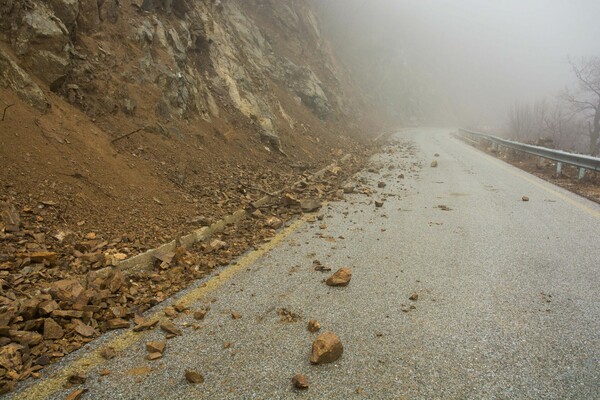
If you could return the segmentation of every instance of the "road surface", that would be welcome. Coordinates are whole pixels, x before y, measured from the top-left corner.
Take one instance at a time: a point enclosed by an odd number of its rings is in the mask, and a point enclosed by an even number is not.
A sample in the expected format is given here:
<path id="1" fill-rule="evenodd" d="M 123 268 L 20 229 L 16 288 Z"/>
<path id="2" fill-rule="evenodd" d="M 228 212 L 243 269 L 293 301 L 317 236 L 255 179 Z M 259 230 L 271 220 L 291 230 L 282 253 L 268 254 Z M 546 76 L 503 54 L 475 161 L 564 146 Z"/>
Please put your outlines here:
<path id="1" fill-rule="evenodd" d="M 370 168 L 353 179 L 377 192 L 372 196 L 354 193 L 322 210 L 325 219 L 312 223 L 301 219 L 281 231 L 266 248 L 250 253 L 211 279 L 179 295 L 195 309 L 210 303 L 211 309 L 198 330 L 184 325 L 199 323 L 189 315 L 175 319 L 185 334 L 169 340 L 162 359 L 146 361 L 145 342 L 165 338 L 160 330 L 139 334 L 118 332 L 101 339 L 44 371 L 44 379 L 28 382 L 10 397 L 61 399 L 78 387 L 63 389 L 66 374 L 83 371 L 87 376 L 85 399 L 339 399 L 356 398 L 385 399 L 600 399 L 600 206 L 543 181 L 482 153 L 451 136 L 448 130 L 416 129 L 397 134 L 395 150 L 375 157 Z M 305 329 L 308 319 L 318 319 L 324 331 L 334 331 L 344 343 L 344 353 L 338 361 L 327 365 L 310 365 L 309 357 L 312 340 L 318 335 Z M 313 270 L 314 259 L 331 268 L 351 267 L 354 273 L 349 287 L 331 289 L 322 282 L 329 274 Z M 303 392 L 294 389 L 289 381 L 298 372 L 307 376 L 311 387 Z M 196 370 L 205 376 L 204 384 L 187 384 L 183 371 Z M 107 344 L 117 348 L 117 357 L 107 362 L 96 354 Z M 280 308 L 300 315 L 299 322 L 281 322 Z M 372 200 L 385 198 L 384 207 L 376 208 Z M 439 160 L 437 169 L 429 166 L 433 159 Z M 412 293 L 418 293 L 418 301 L 408 300 Z M 241 314 L 241 318 L 232 319 L 231 311 Z M 99 376 L 105 368 L 111 375 Z"/>

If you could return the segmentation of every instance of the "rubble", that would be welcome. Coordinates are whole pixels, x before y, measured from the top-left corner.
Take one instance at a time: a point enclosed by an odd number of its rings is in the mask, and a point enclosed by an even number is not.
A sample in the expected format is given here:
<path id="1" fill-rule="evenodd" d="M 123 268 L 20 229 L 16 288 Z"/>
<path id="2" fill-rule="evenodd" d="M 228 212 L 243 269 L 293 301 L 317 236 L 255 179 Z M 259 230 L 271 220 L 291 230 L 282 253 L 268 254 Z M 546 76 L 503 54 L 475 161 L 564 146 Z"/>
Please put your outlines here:
<path id="1" fill-rule="evenodd" d="M 200 373 L 193 371 L 186 371 L 185 373 L 185 377 L 188 382 L 194 384 L 200 384 L 204 382 L 204 378 Z"/>
<path id="2" fill-rule="evenodd" d="M 312 333 L 314 333 L 321 329 L 321 325 L 320 324 L 317 320 L 311 319 L 310 321 L 309 319 L 307 326 L 307 330 Z"/>
<path id="3" fill-rule="evenodd" d="M 309 386 L 307 377 L 305 375 L 297 374 L 292 379 L 292 383 L 295 388 L 302 390 L 308 389 Z"/>
<path id="4" fill-rule="evenodd" d="M 341 268 L 337 271 L 326 280 L 326 284 L 329 286 L 347 286 L 352 278 L 352 272 L 350 268 Z"/>
<path id="5" fill-rule="evenodd" d="M 331 332 L 325 332 L 319 336 L 313 341 L 310 362 L 313 364 L 317 364 L 330 363 L 335 361 L 343 354 L 343 346 L 338 336 Z"/>

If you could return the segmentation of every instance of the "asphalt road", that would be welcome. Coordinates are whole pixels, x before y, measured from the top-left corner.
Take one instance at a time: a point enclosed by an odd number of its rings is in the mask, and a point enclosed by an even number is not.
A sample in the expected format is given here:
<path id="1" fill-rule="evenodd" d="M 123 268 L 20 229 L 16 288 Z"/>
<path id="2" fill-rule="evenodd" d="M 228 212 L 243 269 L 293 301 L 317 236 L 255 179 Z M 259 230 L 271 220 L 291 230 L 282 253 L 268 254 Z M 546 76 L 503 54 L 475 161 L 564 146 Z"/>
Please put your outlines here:
<path id="1" fill-rule="evenodd" d="M 26 384 L 13 398 L 64 398 L 73 389 L 63 390 L 61 378 L 73 365 L 87 374 L 85 399 L 345 399 L 349 398 L 402 399 L 599 399 L 600 391 L 600 206 L 481 153 L 449 135 L 449 130 L 418 129 L 397 134 L 396 152 L 383 154 L 374 159 L 370 170 L 356 177 L 377 193 L 372 196 L 354 193 L 324 209 L 324 221 L 298 222 L 282 231 L 267 250 L 248 255 L 202 287 L 197 286 L 182 294 L 197 307 L 210 302 L 211 309 L 197 331 L 183 325 L 197 323 L 190 315 L 175 319 L 185 334 L 169 340 L 163 358 L 146 362 L 145 342 L 164 338 L 160 330 L 119 339 L 117 333 L 94 343 L 92 350 L 112 341 L 118 345 L 118 356 L 110 361 L 84 355 L 91 349 L 77 352 L 44 373 L 48 378 Z M 306 330 L 307 319 L 319 320 L 323 331 L 333 331 L 343 340 L 344 356 L 333 364 L 313 366 L 308 362 L 312 340 L 317 336 Z M 313 270 L 313 259 L 332 268 L 351 267 L 354 275 L 348 288 L 330 288 L 321 281 L 329 274 Z M 307 375 L 311 388 L 301 392 L 293 389 L 290 380 L 297 372 Z M 186 369 L 204 374 L 204 384 L 188 385 L 183 376 Z M 300 322 L 281 322 L 277 310 L 283 308 L 300 315 Z M 383 207 L 375 208 L 373 199 L 385 198 Z M 407 299 L 415 291 L 419 296 L 417 302 Z M 232 320 L 231 311 L 241 313 L 241 318 Z M 429 166 L 434 158 L 440 163 L 436 169 Z M 386 182 L 385 188 L 376 188 L 379 181 Z M 105 368 L 111 375 L 98 375 Z"/>

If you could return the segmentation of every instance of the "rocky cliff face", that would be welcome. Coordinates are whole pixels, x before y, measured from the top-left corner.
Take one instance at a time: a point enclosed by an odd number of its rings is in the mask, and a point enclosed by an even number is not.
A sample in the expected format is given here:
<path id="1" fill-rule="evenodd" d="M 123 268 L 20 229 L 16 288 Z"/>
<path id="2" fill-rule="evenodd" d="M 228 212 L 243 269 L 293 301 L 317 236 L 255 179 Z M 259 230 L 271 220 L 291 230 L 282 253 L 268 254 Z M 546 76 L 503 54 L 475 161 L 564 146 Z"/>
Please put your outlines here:
<path id="1" fill-rule="evenodd" d="M 218 119 L 231 128 L 244 126 L 250 135 L 258 135 L 275 149 L 284 151 L 280 138 L 282 132 L 293 130 L 304 107 L 321 121 L 347 118 L 362 107 L 350 82 L 321 35 L 318 22 L 310 6 L 303 1 L 245 0 L 59 0 L 37 1 L 6 0 L 0 5 L 1 35 L 0 63 L 3 67 L 0 83 L 13 89 L 32 106 L 44 111 L 51 103 L 43 93 L 49 89 L 86 113 L 109 131 L 114 130 L 120 116 L 150 131 L 189 130 L 191 123 L 198 120 L 211 123 Z"/>

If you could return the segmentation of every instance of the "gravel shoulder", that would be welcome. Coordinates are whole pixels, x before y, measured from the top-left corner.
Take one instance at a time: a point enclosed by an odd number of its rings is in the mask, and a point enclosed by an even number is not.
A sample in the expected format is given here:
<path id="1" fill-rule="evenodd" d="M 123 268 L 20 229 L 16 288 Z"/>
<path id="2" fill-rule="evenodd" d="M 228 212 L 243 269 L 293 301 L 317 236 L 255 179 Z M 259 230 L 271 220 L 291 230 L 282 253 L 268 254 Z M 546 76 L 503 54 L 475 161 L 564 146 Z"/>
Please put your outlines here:
<path id="1" fill-rule="evenodd" d="M 270 250 L 238 261 L 235 275 L 224 270 L 219 285 L 204 280 L 180 295 L 192 297 L 191 311 L 211 306 L 203 321 L 195 320 L 192 313 L 181 312 L 174 320 L 184 334 L 168 340 L 163 356 L 154 362 L 146 360 L 146 341 L 165 339 L 160 329 L 138 334 L 110 361 L 94 359 L 86 368 L 86 384 L 51 392 L 40 389 L 48 377 L 111 340 L 110 335 L 69 356 L 45 372 L 41 381 L 31 382 L 7 398 L 25 398 L 39 392 L 59 400 L 80 387 L 88 389 L 82 399 L 175 399 L 198 398 L 214 399 L 363 398 L 596 398 L 600 396 L 600 315 L 598 259 L 600 230 L 598 205 L 500 162 L 450 136 L 447 130 L 416 129 L 397 135 L 397 142 L 372 160 L 369 168 L 354 178 L 355 192 L 321 210 L 324 219 L 302 220 L 282 232 Z M 332 364 L 311 365 L 309 361 L 311 342 L 324 331 L 336 332 L 344 346 L 344 355 Z M 348 287 L 329 287 L 322 281 L 340 267 L 351 267 L 353 275 Z M 301 373 L 308 377 L 309 389 L 301 392 L 291 386 L 291 377 Z M 201 384 L 189 384 L 184 377 L 186 369 L 200 372 L 206 380 Z M 319 333 L 309 333 L 306 322 L 314 318 L 322 324 Z M 315 259 L 332 272 L 315 271 Z M 212 288 L 196 296 L 190 294 L 202 289 L 204 283 Z M 376 207 L 374 200 L 383 200 L 383 207 Z M 434 158 L 439 162 L 436 168 L 429 167 Z"/>

